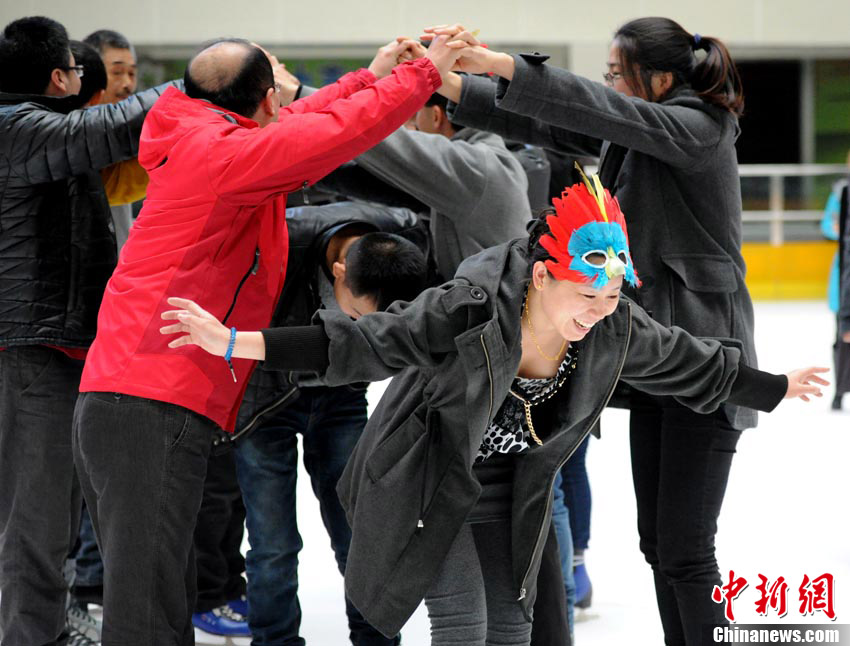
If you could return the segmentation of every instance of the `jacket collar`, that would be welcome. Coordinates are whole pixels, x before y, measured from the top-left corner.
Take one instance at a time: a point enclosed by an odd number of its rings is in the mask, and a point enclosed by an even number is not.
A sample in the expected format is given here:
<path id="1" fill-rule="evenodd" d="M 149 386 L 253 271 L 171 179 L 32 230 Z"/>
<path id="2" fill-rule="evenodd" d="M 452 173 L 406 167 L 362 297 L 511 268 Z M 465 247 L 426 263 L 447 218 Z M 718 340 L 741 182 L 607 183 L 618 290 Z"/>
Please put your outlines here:
<path id="1" fill-rule="evenodd" d="M 33 103 L 45 109 L 51 110 L 58 113 L 67 114 L 71 111 L 79 107 L 75 95 L 64 97 L 57 97 L 45 95 L 31 94 L 0 93 L 0 105 L 19 105 L 25 103 Z"/>
<path id="2" fill-rule="evenodd" d="M 486 250 L 462 262 L 456 275 L 485 290 L 494 302 L 490 324 L 497 323 L 507 353 L 497 357 L 505 362 L 495 371 L 506 370 L 511 374 L 495 374 L 494 383 L 497 398 L 504 394 L 515 376 L 520 354 L 520 308 L 529 280 L 528 272 L 527 237 Z M 580 350 L 576 368 L 573 372 L 567 395 L 567 403 L 561 410 L 561 428 L 567 428 L 592 414 L 616 383 L 628 343 L 631 313 L 628 299 L 623 298 L 615 312 L 598 323 L 594 328 L 577 346 Z M 591 371 L 594 379 L 582 377 L 584 371 Z"/>

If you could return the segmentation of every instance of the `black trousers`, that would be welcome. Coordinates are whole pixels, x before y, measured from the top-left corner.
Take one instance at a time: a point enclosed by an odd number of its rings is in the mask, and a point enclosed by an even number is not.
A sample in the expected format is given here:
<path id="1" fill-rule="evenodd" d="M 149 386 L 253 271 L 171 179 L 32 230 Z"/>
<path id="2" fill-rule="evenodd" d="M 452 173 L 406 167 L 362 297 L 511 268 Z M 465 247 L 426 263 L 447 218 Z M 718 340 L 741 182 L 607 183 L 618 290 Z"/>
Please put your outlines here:
<path id="1" fill-rule="evenodd" d="M 126 395 L 99 392 L 80 394 L 74 416 L 74 458 L 104 564 L 104 618 L 102 638 L 103 646 L 187 646 L 195 643 L 191 619 L 196 597 L 196 574 L 193 535 L 201 500 L 214 428 L 212 421 L 177 405 Z"/>
<path id="2" fill-rule="evenodd" d="M 702 416 L 668 399 L 656 399 L 636 392 L 632 398 L 630 432 L 633 478 L 637 504 L 640 548 L 653 570 L 657 600 L 667 646 L 702 646 L 713 627 L 727 624 L 723 606 L 711 600 L 714 585 L 722 585 L 715 556 L 715 535 L 732 461 L 741 432 L 733 429 L 722 412 Z"/>
<path id="3" fill-rule="evenodd" d="M 245 570 L 245 560 L 241 552 L 246 512 L 237 480 L 235 460 L 231 449 L 223 453 L 210 455 L 200 511 L 194 535 L 197 569 L 197 599 L 194 612 L 206 612 L 239 598 L 246 593 L 246 584 L 243 574 Z"/>
<path id="4" fill-rule="evenodd" d="M 0 642 L 4 646 L 63 645 L 68 637 L 64 632 L 67 589 L 62 567 L 77 538 L 81 505 L 81 495 L 74 468 L 71 447 L 71 425 L 83 362 L 69 358 L 60 351 L 40 346 L 26 346 L 0 350 L 0 507 Z"/>
<path id="5" fill-rule="evenodd" d="M 531 637 L 531 646 L 571 646 L 571 638 L 568 623 L 566 597 L 557 538 L 553 524 L 550 529 L 545 545 L 537 580 L 537 595 L 533 608 L 533 619 Z"/>

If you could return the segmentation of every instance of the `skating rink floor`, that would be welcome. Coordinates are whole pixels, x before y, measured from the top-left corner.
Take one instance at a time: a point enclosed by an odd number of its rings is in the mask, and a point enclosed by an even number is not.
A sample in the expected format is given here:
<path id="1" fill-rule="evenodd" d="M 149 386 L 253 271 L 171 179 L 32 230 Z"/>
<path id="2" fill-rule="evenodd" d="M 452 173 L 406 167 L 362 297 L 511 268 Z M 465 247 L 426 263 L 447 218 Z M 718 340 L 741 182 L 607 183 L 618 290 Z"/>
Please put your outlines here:
<path id="1" fill-rule="evenodd" d="M 733 604 L 737 623 L 829 623 L 821 612 L 805 618 L 799 614 L 798 589 L 805 573 L 812 579 L 826 573 L 834 575 L 836 624 L 850 623 L 850 550 L 847 539 L 847 501 L 850 464 L 850 412 L 831 412 L 832 389 L 824 397 L 810 402 L 784 401 L 773 414 L 762 415 L 759 428 L 745 432 L 738 446 L 719 526 L 717 542 L 718 561 L 726 583 L 730 568 L 751 583 Z M 627 412 L 608 409 L 603 416 L 603 440 L 592 439 L 587 459 L 593 497 L 591 542 L 585 558 L 594 589 L 591 609 L 579 613 L 576 634 L 577 644 L 630 645 L 660 645 L 663 639 L 655 603 L 651 574 L 639 551 L 628 448 Z M 305 546 L 300 558 L 300 600 L 303 612 L 302 635 L 312 646 L 343 646 L 349 642 L 344 610 L 342 578 L 338 573 L 307 476 L 302 467 L 298 487 L 298 522 Z M 756 340 L 761 368 L 777 373 L 811 364 L 832 367 L 831 348 L 835 332 L 834 319 L 824 303 L 806 302 L 756 303 Z M 758 574 L 766 575 L 772 582 L 782 576 L 789 584 L 787 616 L 780 620 L 772 610 L 767 618 L 756 615 Z M 422 606 L 402 631 L 404 646 L 429 645 L 429 622 Z M 374 384 L 369 391 L 370 406 L 377 402 L 386 384 Z M 199 644 L 223 643 L 201 638 Z"/>

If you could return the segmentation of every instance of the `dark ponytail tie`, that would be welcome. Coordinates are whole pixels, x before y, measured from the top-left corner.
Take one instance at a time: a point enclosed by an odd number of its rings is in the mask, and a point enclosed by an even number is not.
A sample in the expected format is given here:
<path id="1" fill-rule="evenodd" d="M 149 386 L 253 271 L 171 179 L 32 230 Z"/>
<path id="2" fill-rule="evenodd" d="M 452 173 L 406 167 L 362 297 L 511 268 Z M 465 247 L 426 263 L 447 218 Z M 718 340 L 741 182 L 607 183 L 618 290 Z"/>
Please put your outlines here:
<path id="1" fill-rule="evenodd" d="M 700 34 L 694 32 L 693 37 L 693 50 L 698 50 L 703 48 L 700 43 L 702 38 Z"/>

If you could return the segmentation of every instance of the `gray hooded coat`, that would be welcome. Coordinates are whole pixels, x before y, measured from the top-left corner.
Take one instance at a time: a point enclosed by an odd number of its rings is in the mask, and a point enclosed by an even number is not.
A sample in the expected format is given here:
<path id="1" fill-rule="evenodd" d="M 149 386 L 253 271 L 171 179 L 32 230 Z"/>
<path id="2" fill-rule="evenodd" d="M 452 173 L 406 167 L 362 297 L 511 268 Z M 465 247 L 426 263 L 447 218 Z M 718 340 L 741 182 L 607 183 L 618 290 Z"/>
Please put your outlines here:
<path id="1" fill-rule="evenodd" d="M 338 491 L 353 531 L 345 578 L 347 595 L 367 620 L 386 635 L 396 635 L 426 594 L 458 532 L 482 490 L 471 468 L 484 432 L 508 393 L 521 359 L 521 310 L 530 272 L 525 238 L 484 251 L 462 263 L 453 281 L 425 291 L 412 303 L 395 302 L 387 311 L 352 320 L 340 313 L 322 310 L 316 317 L 329 341 L 325 379 L 330 385 L 378 380 L 397 374 L 373 413 L 339 483 Z M 513 489 L 512 559 L 517 598 L 528 616 L 536 596 L 535 582 L 549 522 L 553 483 L 557 472 L 594 425 L 620 379 L 650 394 L 670 395 L 698 412 L 709 413 L 730 397 L 741 404 L 771 409 L 785 393 L 787 380 L 739 366 L 740 351 L 713 340 L 700 341 L 680 328 L 669 329 L 653 321 L 641 308 L 624 299 L 613 314 L 595 325 L 579 345 L 580 355 L 569 385 L 551 400 L 556 408 L 545 426 L 536 420 L 544 444 L 517 455 Z M 265 332 L 268 368 L 287 369 L 287 360 L 276 350 L 286 347 L 286 328 Z M 755 374 L 758 389 L 745 387 Z"/>
<path id="2" fill-rule="evenodd" d="M 659 104 L 624 95 L 601 84 L 544 63 L 546 55 L 515 55 L 515 72 L 511 82 L 503 79 L 496 84 L 479 77 L 465 77 L 460 104 L 449 104 L 449 113 L 453 122 L 494 132 L 506 138 L 576 155 L 600 156 L 600 175 L 604 185 L 617 197 L 628 220 L 632 256 L 643 283 L 637 301 L 662 325 L 678 325 L 696 335 L 739 339 L 748 365 L 756 366 L 753 307 L 744 281 L 746 269 L 741 252 L 741 199 L 735 145 L 739 130 L 736 116 L 704 101 L 687 85 L 675 89 Z M 739 430 L 757 425 L 754 411 L 726 405 L 724 409 L 732 425 Z"/>

